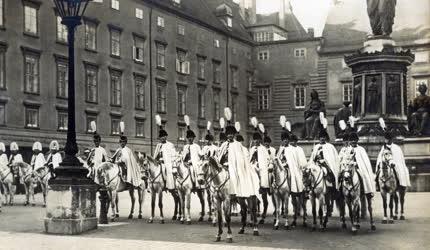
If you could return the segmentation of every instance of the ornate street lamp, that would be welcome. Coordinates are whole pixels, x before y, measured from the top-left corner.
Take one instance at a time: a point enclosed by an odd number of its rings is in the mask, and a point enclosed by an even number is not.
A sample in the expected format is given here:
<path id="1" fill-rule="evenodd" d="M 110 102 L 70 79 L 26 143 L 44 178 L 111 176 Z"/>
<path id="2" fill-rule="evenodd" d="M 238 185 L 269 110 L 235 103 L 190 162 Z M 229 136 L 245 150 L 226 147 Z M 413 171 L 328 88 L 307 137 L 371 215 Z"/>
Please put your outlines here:
<path id="1" fill-rule="evenodd" d="M 75 75 L 74 44 L 76 27 L 81 24 L 81 19 L 88 5 L 91 0 L 54 0 L 54 1 L 58 14 L 62 19 L 62 23 L 67 27 L 68 35 L 68 112 L 68 120 L 67 141 L 65 147 L 65 158 L 60 167 L 55 170 L 56 178 L 51 181 L 54 182 L 60 181 L 63 179 L 69 179 L 74 177 L 81 178 L 86 176 L 88 171 L 85 169 L 76 157 L 78 150 L 76 140 L 75 117 Z"/>
<path id="2" fill-rule="evenodd" d="M 96 190 L 97 186 L 91 179 L 87 178 L 88 170 L 84 168 L 76 156 L 78 149 L 76 141 L 75 120 L 75 73 L 74 50 L 74 42 L 76 27 L 81 24 L 81 19 L 88 5 L 93 0 L 53 0 L 55 4 L 57 12 L 62 19 L 62 23 L 67 27 L 68 35 L 68 80 L 68 125 L 67 140 L 65 148 L 65 157 L 59 167 L 54 169 L 55 177 L 50 179 L 47 201 L 46 216 L 44 223 L 46 232 L 54 234 L 79 234 L 97 228 L 96 203 Z"/>

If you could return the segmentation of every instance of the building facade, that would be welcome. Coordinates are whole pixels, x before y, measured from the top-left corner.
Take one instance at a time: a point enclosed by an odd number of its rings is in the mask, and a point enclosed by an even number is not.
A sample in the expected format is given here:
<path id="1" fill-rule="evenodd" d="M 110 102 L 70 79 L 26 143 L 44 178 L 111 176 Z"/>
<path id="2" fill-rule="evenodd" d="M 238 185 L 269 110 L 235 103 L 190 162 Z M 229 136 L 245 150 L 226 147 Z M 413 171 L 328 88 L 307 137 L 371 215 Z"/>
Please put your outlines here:
<path id="1" fill-rule="evenodd" d="M 237 107 L 246 107 L 252 90 L 251 86 L 254 78 L 254 68 L 252 58 L 253 41 L 247 32 L 237 4 L 222 5 L 224 1 L 165 0 L 161 1 L 139 0 L 105 0 L 100 3 L 90 3 L 76 35 L 76 118 L 77 139 L 81 150 L 92 145 L 92 132 L 89 123 L 96 120 L 98 133 L 102 135 L 103 144 L 111 151 L 118 147 L 119 121 L 125 121 L 125 133 L 134 150 L 149 152 L 157 142 L 158 129 L 153 119 L 156 113 L 161 115 L 171 141 L 178 145 L 184 142 L 186 128 L 182 117 L 186 114 L 192 118 L 191 126 L 200 140 L 205 136 L 207 119 L 213 122 L 215 130 L 219 131 L 218 121 L 226 106 L 232 107 L 235 119 L 246 125 L 249 114 L 237 111 Z M 37 139 L 46 147 L 52 139 L 59 140 L 62 146 L 65 142 L 67 127 L 67 31 L 61 23 L 51 0 L 26 0 L 20 1 L 0 0 L 0 140 L 8 144 L 16 140 L 29 161 L 30 147 Z"/>

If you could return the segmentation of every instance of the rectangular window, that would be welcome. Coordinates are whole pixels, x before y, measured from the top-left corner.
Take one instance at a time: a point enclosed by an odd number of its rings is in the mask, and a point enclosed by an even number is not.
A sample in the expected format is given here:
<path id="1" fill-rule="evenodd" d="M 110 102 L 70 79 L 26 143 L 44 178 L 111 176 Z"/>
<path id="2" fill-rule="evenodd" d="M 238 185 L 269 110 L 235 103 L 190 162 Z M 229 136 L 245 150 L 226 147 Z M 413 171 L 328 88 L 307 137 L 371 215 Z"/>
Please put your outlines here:
<path id="1" fill-rule="evenodd" d="M 303 108 L 305 107 L 306 89 L 304 85 L 296 85 L 294 89 L 294 102 L 295 108 Z"/>
<path id="2" fill-rule="evenodd" d="M 183 126 L 178 126 L 178 140 L 183 141 L 185 141 L 186 135 L 186 128 Z"/>
<path id="3" fill-rule="evenodd" d="M 177 96 L 178 104 L 178 115 L 182 116 L 186 114 L 186 89 L 182 88 L 178 88 Z"/>
<path id="4" fill-rule="evenodd" d="M 214 42 L 214 46 L 215 48 L 219 48 L 220 46 L 220 41 L 217 39 L 215 39 Z"/>
<path id="5" fill-rule="evenodd" d="M 252 91 L 253 87 L 253 83 L 254 79 L 253 73 L 248 71 L 247 74 L 247 81 L 248 91 Z"/>
<path id="6" fill-rule="evenodd" d="M 415 80 L 415 97 L 419 96 L 420 94 L 418 90 L 420 85 L 424 85 L 428 87 L 429 87 L 428 80 L 429 79 L 419 79 Z"/>
<path id="7" fill-rule="evenodd" d="M 157 18 L 157 26 L 162 28 L 166 27 L 165 26 L 164 18 L 159 16 Z"/>
<path id="8" fill-rule="evenodd" d="M 110 73 L 111 89 L 111 105 L 116 106 L 121 106 L 122 100 L 122 87 L 121 78 L 122 74 L 121 72 L 112 70 Z"/>
<path id="9" fill-rule="evenodd" d="M 119 117 L 112 116 L 111 119 L 111 134 L 114 135 L 119 135 L 120 133 L 120 122 L 121 118 Z"/>
<path id="10" fill-rule="evenodd" d="M 68 64 L 64 61 L 57 61 L 57 97 L 66 98 L 68 97 Z"/>
<path id="11" fill-rule="evenodd" d="M 37 107 L 33 107 L 31 108 L 27 107 L 26 109 L 25 107 L 25 126 L 28 128 L 39 128 L 39 110 Z"/>
<path id="12" fill-rule="evenodd" d="M 227 25 L 228 27 L 232 27 L 233 23 L 232 25 L 232 18 L 231 17 L 227 17 Z"/>
<path id="13" fill-rule="evenodd" d="M 214 108 L 214 120 L 218 121 L 220 118 L 220 93 L 219 91 L 215 91 L 214 93 L 213 100 L 214 104 L 213 102 Z"/>
<path id="14" fill-rule="evenodd" d="M 265 61 L 269 59 L 269 52 L 267 51 L 262 51 L 258 53 L 258 60 L 263 61 Z"/>
<path id="15" fill-rule="evenodd" d="M 164 68 L 165 68 L 165 54 L 166 46 L 164 44 L 158 43 L 156 44 L 157 54 L 156 60 L 157 64 L 157 67 Z"/>
<path id="16" fill-rule="evenodd" d="M 96 131 L 93 131 L 91 127 L 91 123 L 92 121 L 96 122 L 97 125 L 97 115 L 93 114 L 87 114 L 86 117 L 86 129 L 87 133 L 93 133 Z"/>
<path id="17" fill-rule="evenodd" d="M 414 63 L 418 63 L 429 62 L 429 51 L 416 51 L 415 53 L 414 51 L 415 59 Z"/>
<path id="18" fill-rule="evenodd" d="M 176 67 L 176 71 L 179 73 L 184 74 L 189 74 L 190 72 L 190 63 L 187 59 L 187 52 L 183 50 L 179 49 L 177 49 Z"/>
<path id="19" fill-rule="evenodd" d="M 269 108 L 269 101 L 270 89 L 268 88 L 261 88 L 259 89 L 258 90 L 258 109 L 261 110 L 268 110 Z"/>
<path id="20" fill-rule="evenodd" d="M 198 138 L 200 143 L 204 143 L 205 142 L 205 138 L 207 131 L 203 128 L 199 128 L 199 133 Z"/>
<path id="21" fill-rule="evenodd" d="M 205 67 L 206 61 L 204 57 L 197 56 L 199 57 L 197 57 L 198 61 L 198 66 L 197 75 L 198 79 L 202 79 L 203 81 L 205 78 Z"/>
<path id="22" fill-rule="evenodd" d="M 25 75 L 25 84 L 25 92 L 27 93 L 38 94 L 39 92 L 39 56 L 38 56 L 31 54 L 26 54 L 24 55 L 25 65 L 25 71 L 24 69 Z"/>
<path id="23" fill-rule="evenodd" d="M 135 13 L 136 18 L 141 19 L 143 19 L 143 10 L 138 8 L 136 8 Z"/>
<path id="24" fill-rule="evenodd" d="M 2 126 L 6 125 L 6 114 L 5 105 L 4 103 L 0 103 L 0 126 Z"/>
<path id="25" fill-rule="evenodd" d="M 136 137 L 141 137 L 142 139 L 145 135 L 144 130 L 144 122 L 145 121 L 141 120 L 136 119 Z"/>
<path id="26" fill-rule="evenodd" d="M 213 61 L 213 82 L 219 84 L 221 81 L 221 63 L 216 61 Z"/>
<path id="27" fill-rule="evenodd" d="M 164 83 L 157 83 L 157 111 L 160 113 L 166 113 L 167 108 L 166 101 L 166 84 Z"/>
<path id="28" fill-rule="evenodd" d="M 238 68 L 235 66 L 230 66 L 231 76 L 231 85 L 232 83 L 231 87 L 233 88 L 237 88 L 239 83 L 239 79 Z"/>
<path id="29" fill-rule="evenodd" d="M 0 26 L 4 26 L 4 0 L 0 0 Z"/>
<path id="30" fill-rule="evenodd" d="M 143 62 L 144 50 L 144 42 L 145 42 L 143 38 L 134 36 L 134 40 L 133 53 L 133 58 L 134 60 L 139 62 Z"/>
<path id="31" fill-rule="evenodd" d="M 342 96 L 343 102 L 347 102 L 348 100 L 348 102 L 352 101 L 352 95 L 353 89 L 352 84 L 343 84 L 343 93 L 342 91 L 343 95 Z"/>
<path id="32" fill-rule="evenodd" d="M 205 88 L 199 88 L 198 95 L 198 117 L 201 118 L 205 118 L 206 112 L 206 103 L 205 92 Z"/>
<path id="33" fill-rule="evenodd" d="M 36 8 L 28 6 L 24 6 L 24 31 L 27 33 L 29 33 L 37 35 L 38 33 L 38 11 Z"/>
<path id="34" fill-rule="evenodd" d="M 142 77 L 135 77 L 135 85 L 136 101 L 135 106 L 136 104 L 136 109 L 139 109 L 144 110 L 145 108 L 145 79 Z"/>
<path id="35" fill-rule="evenodd" d="M 90 50 L 94 50 L 94 52 L 97 48 L 97 24 L 94 23 L 89 21 L 85 21 L 85 48 Z"/>
<path id="36" fill-rule="evenodd" d="M 181 24 L 178 24 L 177 27 L 177 33 L 180 35 L 185 35 L 185 26 Z"/>
<path id="37" fill-rule="evenodd" d="M 294 56 L 298 58 L 302 58 L 306 57 L 306 48 L 296 48 L 298 49 L 294 49 Z"/>
<path id="38" fill-rule="evenodd" d="M 111 51 L 111 55 L 118 56 L 120 56 L 120 43 L 121 31 L 119 30 L 114 29 L 110 29 L 110 37 Z"/>
<path id="39" fill-rule="evenodd" d="M 6 89 L 6 59 L 5 61 L 6 52 L 4 48 L 0 47 L 0 89 Z"/>
<path id="40" fill-rule="evenodd" d="M 60 23 L 62 22 L 62 18 L 59 16 L 57 16 L 57 41 L 58 41 L 62 42 L 67 43 L 67 39 L 68 33 L 67 28 L 64 24 Z"/>
<path id="41" fill-rule="evenodd" d="M 58 111 L 57 118 L 58 123 L 57 124 L 57 129 L 60 131 L 67 131 L 68 125 L 68 115 L 67 111 Z"/>
<path id="42" fill-rule="evenodd" d="M 111 0 L 111 8 L 117 10 L 119 10 L 119 0 Z"/>
<path id="43" fill-rule="evenodd" d="M 97 103 L 98 99 L 98 68 L 96 67 L 87 65 L 85 68 L 86 73 L 85 71 L 86 91 L 86 101 L 89 102 Z"/>

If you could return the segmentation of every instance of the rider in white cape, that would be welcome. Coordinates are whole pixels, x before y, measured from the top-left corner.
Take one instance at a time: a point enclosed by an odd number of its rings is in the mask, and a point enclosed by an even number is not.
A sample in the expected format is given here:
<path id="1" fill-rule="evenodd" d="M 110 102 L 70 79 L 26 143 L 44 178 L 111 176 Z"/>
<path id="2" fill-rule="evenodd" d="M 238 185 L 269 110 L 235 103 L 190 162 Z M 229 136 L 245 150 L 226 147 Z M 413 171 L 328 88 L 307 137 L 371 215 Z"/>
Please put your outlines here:
<path id="1" fill-rule="evenodd" d="M 358 166 L 357 170 L 362 179 L 365 193 L 366 194 L 374 193 L 376 191 L 375 182 L 375 178 L 371 163 L 365 149 L 357 144 L 359 139 L 357 133 L 353 132 L 351 134 L 350 132 L 351 149 L 355 157 L 356 162 Z"/>
<path id="2" fill-rule="evenodd" d="M 5 144 L 2 142 L 0 142 L 0 166 L 7 166 L 8 162 L 8 160 L 7 156 L 5 152 L 6 152 Z"/>
<path id="3" fill-rule="evenodd" d="M 41 143 L 37 141 L 37 142 L 34 143 L 32 148 L 33 152 L 30 165 L 31 165 L 33 170 L 36 171 L 38 171 L 38 169 L 45 167 L 46 161 L 44 156 L 42 152 L 42 147 Z"/>

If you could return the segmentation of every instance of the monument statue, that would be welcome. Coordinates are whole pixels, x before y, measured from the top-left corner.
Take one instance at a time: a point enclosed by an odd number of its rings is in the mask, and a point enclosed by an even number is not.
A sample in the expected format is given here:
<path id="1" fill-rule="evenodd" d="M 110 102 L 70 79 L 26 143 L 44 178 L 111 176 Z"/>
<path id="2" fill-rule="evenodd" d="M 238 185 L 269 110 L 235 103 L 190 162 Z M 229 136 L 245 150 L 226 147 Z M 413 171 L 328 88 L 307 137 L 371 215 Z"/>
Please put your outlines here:
<path id="1" fill-rule="evenodd" d="M 381 110 L 381 88 L 380 77 L 371 76 L 369 81 L 367 82 L 366 87 L 366 113 L 371 114 L 380 114 Z"/>
<path id="2" fill-rule="evenodd" d="M 358 116 L 357 117 L 361 115 L 362 91 L 362 77 L 360 76 L 354 78 L 353 91 L 353 102 L 352 104 L 353 108 L 353 112 L 354 116 Z"/>
<path id="3" fill-rule="evenodd" d="M 419 86 L 418 90 L 421 94 L 415 98 L 408 108 L 408 119 L 409 129 L 413 135 L 430 135 L 430 123 L 429 119 L 430 109 L 430 96 L 426 95 L 427 89 L 426 85 L 423 84 Z"/>
<path id="4" fill-rule="evenodd" d="M 387 77 L 386 90 L 386 112 L 387 114 L 400 115 L 401 113 L 401 88 L 400 79 L 399 75 L 388 75 Z"/>
<path id="5" fill-rule="evenodd" d="M 396 0 L 367 0 L 367 10 L 370 21 L 371 28 L 374 36 L 378 36 L 382 35 L 385 36 L 389 36 L 392 32 L 392 27 L 394 23 Z"/>
<path id="6" fill-rule="evenodd" d="M 323 112 L 325 115 L 325 104 L 319 98 L 318 93 L 316 90 L 312 90 L 310 96 L 311 94 L 311 100 L 308 107 L 305 111 L 304 113 L 305 123 L 305 138 L 308 139 L 315 139 L 317 135 L 318 135 L 321 128 L 321 125 L 319 117 L 320 112 Z"/>
<path id="7" fill-rule="evenodd" d="M 334 117 L 334 125 L 336 138 L 341 138 L 342 136 L 342 131 L 339 127 L 339 121 L 343 120 L 347 123 L 349 119 L 349 118 L 352 114 L 351 108 L 350 106 L 351 102 L 347 101 L 343 102 L 343 104 L 344 106 L 337 111 Z"/>

